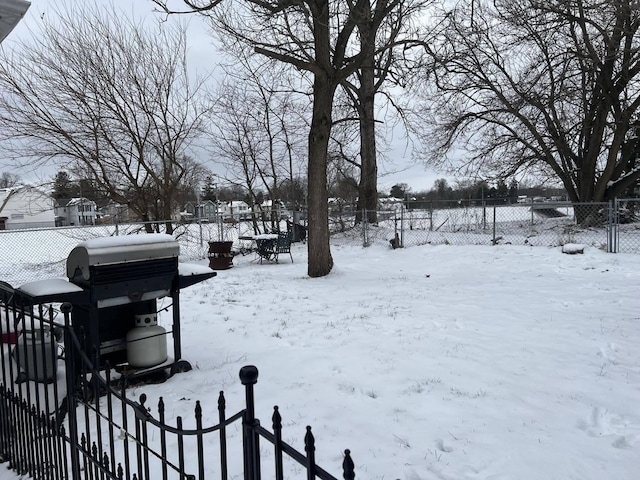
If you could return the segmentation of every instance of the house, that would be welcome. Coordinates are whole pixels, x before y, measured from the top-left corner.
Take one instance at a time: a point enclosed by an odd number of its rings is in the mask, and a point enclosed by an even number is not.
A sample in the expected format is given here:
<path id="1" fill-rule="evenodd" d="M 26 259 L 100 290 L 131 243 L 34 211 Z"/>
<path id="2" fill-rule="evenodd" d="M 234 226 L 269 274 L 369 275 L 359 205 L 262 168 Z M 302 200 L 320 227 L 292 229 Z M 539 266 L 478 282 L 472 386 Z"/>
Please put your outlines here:
<path id="1" fill-rule="evenodd" d="M 401 211 L 404 206 L 404 200 L 393 197 L 387 197 L 383 198 L 380 198 L 378 202 L 380 210 L 385 210 L 389 211 L 389 210 L 397 212 Z"/>
<path id="2" fill-rule="evenodd" d="M 220 207 L 218 203 L 211 200 L 206 200 L 198 205 L 197 217 L 204 220 L 211 221 L 215 221 L 217 217 L 221 212 Z"/>
<path id="3" fill-rule="evenodd" d="M 200 203 L 186 202 L 183 211 L 179 213 L 183 221 L 216 221 L 221 215 L 224 220 L 239 220 L 251 218 L 251 210 L 249 206 L 246 202 L 240 200 L 236 200 L 225 203 L 207 200 Z"/>
<path id="4" fill-rule="evenodd" d="M 251 210 L 248 204 L 241 200 L 235 200 L 229 202 L 223 206 L 222 212 L 224 219 L 232 218 L 237 220 L 251 218 Z"/>
<path id="5" fill-rule="evenodd" d="M 269 199 L 265 199 L 261 204 L 254 205 L 254 210 L 256 214 L 271 215 L 275 218 L 282 219 L 286 219 L 292 217 L 292 212 L 287 209 L 283 201 L 277 200 L 273 201 Z"/>
<path id="6" fill-rule="evenodd" d="M 69 199 L 57 199 L 55 205 L 55 226 L 63 226 L 96 225 L 97 207 L 95 202 L 84 197 L 77 197 Z"/>
<path id="7" fill-rule="evenodd" d="M 47 228 L 55 226 L 55 217 L 53 201 L 48 194 L 32 186 L 23 185 L 9 188 L 0 189 L 0 230 L 11 229 L 38 228 Z"/>
<path id="8" fill-rule="evenodd" d="M 204 221 L 209 221 L 211 222 L 216 221 L 217 217 L 222 213 L 222 208 L 220 204 L 211 200 L 206 200 L 198 204 L 191 202 L 186 203 L 183 210 L 180 214 L 183 221 L 199 220 Z"/>
<path id="9" fill-rule="evenodd" d="M 98 208 L 97 216 L 96 220 L 100 223 L 104 224 L 108 223 L 115 224 L 122 223 L 130 221 L 130 217 L 129 206 L 109 200 L 103 207 Z"/>

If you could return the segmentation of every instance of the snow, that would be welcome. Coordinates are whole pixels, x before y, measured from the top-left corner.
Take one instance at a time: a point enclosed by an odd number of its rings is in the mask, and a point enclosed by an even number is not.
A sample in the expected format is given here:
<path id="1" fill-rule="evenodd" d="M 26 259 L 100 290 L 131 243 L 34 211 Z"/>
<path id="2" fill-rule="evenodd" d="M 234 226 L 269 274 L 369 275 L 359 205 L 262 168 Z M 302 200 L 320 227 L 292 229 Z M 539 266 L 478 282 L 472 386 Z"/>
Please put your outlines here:
<path id="1" fill-rule="evenodd" d="M 266 240 L 277 239 L 279 235 L 275 234 L 271 234 L 265 233 L 263 234 L 255 235 L 253 238 L 257 240 Z"/>
<path id="2" fill-rule="evenodd" d="M 211 273 L 212 270 L 206 265 L 201 265 L 193 263 L 188 263 L 178 262 L 178 269 L 179 275 L 184 277 L 205 274 Z"/>
<path id="3" fill-rule="evenodd" d="M 640 296 L 640 255 L 608 254 L 596 248 L 586 248 L 583 255 L 563 255 L 561 247 L 428 245 L 394 250 L 388 247 L 331 247 L 335 265 L 331 275 L 313 279 L 306 276 L 306 246 L 298 243 L 292 246 L 294 262 L 257 263 L 251 255 L 234 257 L 232 268 L 181 292 L 182 337 L 184 357 L 195 367 L 191 371 L 175 375 L 163 384 L 132 387 L 129 398 L 145 393 L 151 406 L 162 396 L 169 415 L 186 414 L 199 399 L 208 424 L 216 423 L 218 391 L 225 390 L 229 415 L 243 408 L 244 394 L 237 375 L 243 365 L 256 365 L 260 373 L 255 389 L 256 414 L 268 428 L 274 404 L 283 416 L 284 440 L 304 452 L 305 425 L 313 426 L 318 464 L 340 479 L 343 449 L 350 448 L 359 480 L 494 479 L 563 479 L 597 480 L 637 478 L 640 467 Z M 159 312 L 159 324 L 170 325 L 170 312 Z M 0 479 L 17 478 L 1 469 Z M 266 479 L 274 472 L 263 470 Z"/>
<path id="4" fill-rule="evenodd" d="M 20 286 L 19 289 L 23 292 L 33 297 L 57 294 L 79 292 L 83 291 L 83 289 L 64 278 L 54 278 L 50 279 L 45 279 L 27 283 Z"/>
<path id="5" fill-rule="evenodd" d="M 568 254 L 580 254 L 584 253 L 586 246 L 582 244 L 570 243 L 568 243 L 562 246 L 562 252 Z"/>
<path id="6" fill-rule="evenodd" d="M 128 235 L 93 238 L 78 244 L 78 247 L 83 247 L 89 250 L 96 249 L 150 244 L 173 242 L 176 240 L 170 235 L 166 234 L 145 234 L 143 235 Z"/>

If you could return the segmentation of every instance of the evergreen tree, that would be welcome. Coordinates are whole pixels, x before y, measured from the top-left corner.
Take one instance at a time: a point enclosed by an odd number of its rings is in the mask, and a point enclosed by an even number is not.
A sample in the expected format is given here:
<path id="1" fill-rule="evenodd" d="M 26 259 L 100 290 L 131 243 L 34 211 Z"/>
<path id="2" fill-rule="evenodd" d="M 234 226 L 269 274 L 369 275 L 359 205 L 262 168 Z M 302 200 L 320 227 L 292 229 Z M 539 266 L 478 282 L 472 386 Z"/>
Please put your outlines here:
<path id="1" fill-rule="evenodd" d="M 390 196 L 396 198 L 400 199 L 404 199 L 406 194 L 408 191 L 408 185 L 404 183 L 399 184 L 393 185 L 390 191 Z"/>
<path id="2" fill-rule="evenodd" d="M 54 181 L 53 196 L 55 199 L 68 198 L 72 198 L 78 196 L 79 192 L 79 188 L 78 184 L 73 181 L 67 171 L 61 171 L 56 174 Z"/>
<path id="3" fill-rule="evenodd" d="M 514 179 L 512 179 L 509 185 L 509 196 L 512 202 L 513 202 L 517 201 L 518 195 L 518 182 Z"/>
<path id="4" fill-rule="evenodd" d="M 206 176 L 206 182 L 202 189 L 201 200 L 204 201 L 210 200 L 216 202 L 217 198 L 215 190 L 215 183 L 212 176 Z"/>

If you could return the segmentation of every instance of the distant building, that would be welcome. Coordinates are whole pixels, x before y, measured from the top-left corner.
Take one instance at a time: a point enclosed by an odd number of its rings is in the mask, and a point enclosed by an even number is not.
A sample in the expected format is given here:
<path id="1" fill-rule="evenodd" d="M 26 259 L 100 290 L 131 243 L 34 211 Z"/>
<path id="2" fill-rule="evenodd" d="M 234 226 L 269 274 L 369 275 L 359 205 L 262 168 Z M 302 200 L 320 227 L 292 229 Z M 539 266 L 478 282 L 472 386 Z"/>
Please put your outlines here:
<path id="1" fill-rule="evenodd" d="M 281 200 L 277 200 L 273 201 L 269 199 L 265 199 L 261 204 L 255 204 L 253 208 L 256 215 L 271 216 L 278 219 L 286 219 L 292 217 L 292 212 L 286 208 L 285 204 Z"/>
<path id="2" fill-rule="evenodd" d="M 184 207 L 182 212 L 180 212 L 181 219 L 184 221 L 201 221 L 214 222 L 222 212 L 222 208 L 220 204 L 211 200 L 206 200 L 198 204 L 191 202 L 187 202 Z"/>
<path id="3" fill-rule="evenodd" d="M 403 208 L 404 204 L 403 199 L 399 199 L 394 197 L 388 197 L 384 198 L 380 198 L 378 202 L 380 209 L 384 210 L 388 210 L 399 211 Z"/>
<path id="4" fill-rule="evenodd" d="M 229 202 L 223 206 L 223 210 L 222 213 L 225 218 L 233 218 L 237 220 L 242 219 L 251 218 L 251 210 L 248 204 L 241 200 L 235 200 Z"/>
<path id="5" fill-rule="evenodd" d="M 97 223 L 108 224 L 116 224 L 130 221 L 130 212 L 128 206 L 111 201 L 110 201 L 105 205 L 98 209 L 96 220 Z"/>
<path id="6" fill-rule="evenodd" d="M 95 225 L 97 216 L 97 207 L 95 202 L 84 197 L 78 197 L 69 199 L 57 199 L 55 206 L 55 226 L 72 226 Z"/>
<path id="7" fill-rule="evenodd" d="M 48 194 L 32 186 L 16 186 L 10 188 L 0 189 L 0 230 L 11 229 L 36 228 L 46 228 L 55 226 L 55 217 L 53 201 Z"/>

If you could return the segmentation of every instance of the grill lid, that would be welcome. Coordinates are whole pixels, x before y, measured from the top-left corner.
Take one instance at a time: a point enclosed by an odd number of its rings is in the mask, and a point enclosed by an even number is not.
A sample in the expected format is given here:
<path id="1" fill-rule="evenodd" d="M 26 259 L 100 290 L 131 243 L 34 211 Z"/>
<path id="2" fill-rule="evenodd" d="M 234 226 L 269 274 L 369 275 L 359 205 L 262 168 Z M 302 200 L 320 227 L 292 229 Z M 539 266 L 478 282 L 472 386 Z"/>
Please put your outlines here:
<path id="1" fill-rule="evenodd" d="M 91 277 L 90 267 L 112 265 L 120 263 L 133 262 L 166 258 L 179 257 L 179 244 L 171 235 L 163 234 L 141 234 L 113 237 L 108 237 L 91 239 L 81 243 L 73 249 L 67 258 L 67 277 L 73 281 L 89 281 Z"/>

